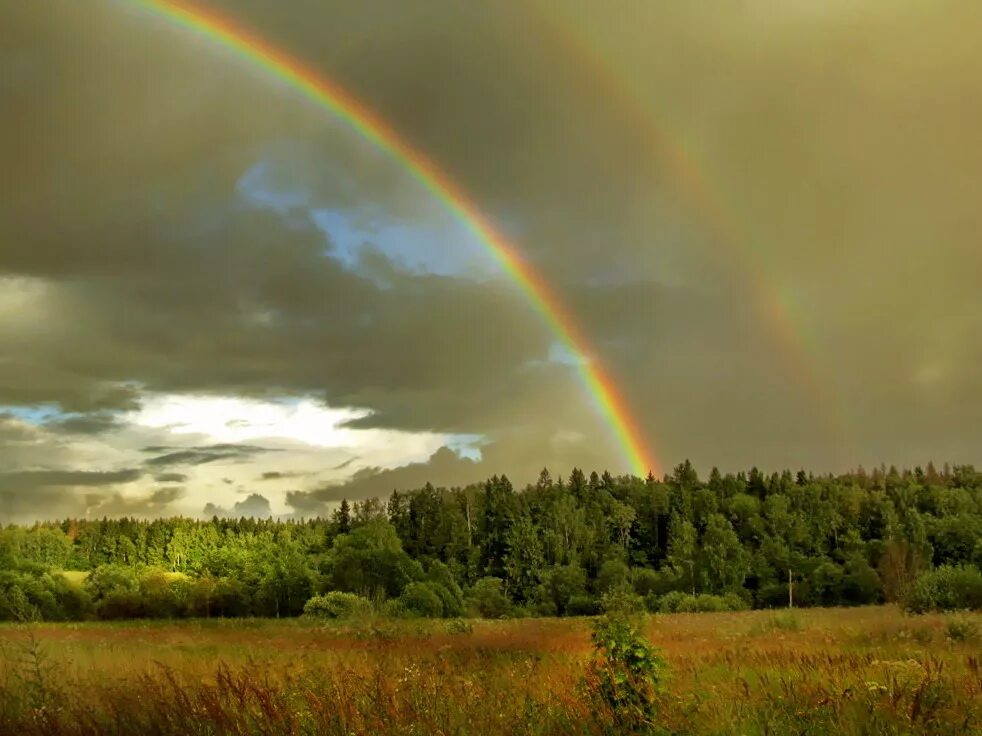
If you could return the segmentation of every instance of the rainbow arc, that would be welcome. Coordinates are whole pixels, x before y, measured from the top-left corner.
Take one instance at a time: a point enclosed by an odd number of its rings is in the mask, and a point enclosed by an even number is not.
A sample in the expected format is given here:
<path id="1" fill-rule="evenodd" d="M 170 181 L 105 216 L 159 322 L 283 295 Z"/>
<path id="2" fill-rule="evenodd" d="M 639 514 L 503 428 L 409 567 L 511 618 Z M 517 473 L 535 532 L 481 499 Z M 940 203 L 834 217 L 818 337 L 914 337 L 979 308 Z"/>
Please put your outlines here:
<path id="1" fill-rule="evenodd" d="M 623 395 L 560 298 L 516 248 L 494 226 L 462 188 L 427 155 L 414 147 L 391 126 L 343 87 L 229 18 L 181 0 L 125 0 L 175 24 L 205 37 L 301 93 L 310 101 L 344 121 L 362 137 L 388 153 L 398 162 L 482 243 L 512 280 L 524 293 L 558 341 L 579 358 L 576 368 L 583 383 L 616 439 L 632 472 L 642 476 L 650 471 L 659 476 L 661 469 Z"/>

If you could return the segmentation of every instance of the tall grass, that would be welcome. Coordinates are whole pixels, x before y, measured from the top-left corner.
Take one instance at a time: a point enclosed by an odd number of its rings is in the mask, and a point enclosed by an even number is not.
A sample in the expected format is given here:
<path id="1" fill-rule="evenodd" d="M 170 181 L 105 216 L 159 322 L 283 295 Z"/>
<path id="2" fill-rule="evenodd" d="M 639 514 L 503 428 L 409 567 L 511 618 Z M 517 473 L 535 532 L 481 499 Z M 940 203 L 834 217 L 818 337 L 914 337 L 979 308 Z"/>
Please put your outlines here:
<path id="1" fill-rule="evenodd" d="M 0 734 L 606 734 L 623 722 L 585 695 L 585 677 L 593 654 L 589 620 L 478 621 L 470 629 L 439 622 L 375 622 L 365 626 L 312 624 L 304 621 L 213 621 L 141 624 L 73 624 L 0 627 Z M 894 608 L 797 611 L 795 626 L 775 625 L 772 612 L 667 615 L 649 619 L 646 633 L 667 659 L 668 678 L 657 711 L 661 728 L 673 734 L 839 734 L 978 733 L 982 725 L 982 675 L 977 643 L 947 637 L 949 620 L 940 615 L 909 618 Z"/>

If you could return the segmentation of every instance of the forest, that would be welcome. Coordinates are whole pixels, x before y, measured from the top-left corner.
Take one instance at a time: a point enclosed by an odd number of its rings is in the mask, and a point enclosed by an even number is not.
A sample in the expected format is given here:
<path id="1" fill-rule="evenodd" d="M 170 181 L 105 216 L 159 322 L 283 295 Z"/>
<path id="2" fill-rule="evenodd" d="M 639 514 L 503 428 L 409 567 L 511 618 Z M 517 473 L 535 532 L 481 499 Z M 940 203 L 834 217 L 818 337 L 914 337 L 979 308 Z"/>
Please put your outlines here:
<path id="1" fill-rule="evenodd" d="M 718 611 L 776 607 L 850 606 L 896 601 L 912 611 L 982 608 L 982 475 L 971 466 L 861 469 L 838 476 L 785 471 L 768 475 L 757 470 L 725 475 L 714 469 L 704 481 L 687 460 L 661 479 L 573 471 L 563 479 L 543 470 L 536 483 L 517 490 L 505 475 L 463 488 L 424 488 L 394 491 L 387 500 L 342 501 L 329 519 L 68 519 L 0 529 L 0 620 L 66 620 L 210 617 L 350 616 L 369 611 L 391 617 L 505 617 L 594 615 L 614 605 L 655 612 Z"/>

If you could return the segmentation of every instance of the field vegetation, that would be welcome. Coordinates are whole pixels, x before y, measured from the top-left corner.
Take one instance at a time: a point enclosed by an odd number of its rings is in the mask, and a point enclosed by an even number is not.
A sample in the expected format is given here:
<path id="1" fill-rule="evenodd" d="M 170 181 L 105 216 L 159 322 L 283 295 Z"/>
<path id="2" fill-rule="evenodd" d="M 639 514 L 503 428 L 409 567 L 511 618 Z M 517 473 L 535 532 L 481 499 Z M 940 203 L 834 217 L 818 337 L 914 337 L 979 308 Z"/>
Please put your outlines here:
<path id="1" fill-rule="evenodd" d="M 878 607 L 656 615 L 644 617 L 638 625 L 651 647 L 620 630 L 586 618 L 560 619 L 413 621 L 372 618 L 349 622 L 323 619 L 162 621 L 7 625 L 0 627 L 0 732 L 30 734 L 593 734 L 616 733 L 738 734 L 971 734 L 982 730 L 982 616 L 974 614 L 908 616 L 893 606 Z"/>

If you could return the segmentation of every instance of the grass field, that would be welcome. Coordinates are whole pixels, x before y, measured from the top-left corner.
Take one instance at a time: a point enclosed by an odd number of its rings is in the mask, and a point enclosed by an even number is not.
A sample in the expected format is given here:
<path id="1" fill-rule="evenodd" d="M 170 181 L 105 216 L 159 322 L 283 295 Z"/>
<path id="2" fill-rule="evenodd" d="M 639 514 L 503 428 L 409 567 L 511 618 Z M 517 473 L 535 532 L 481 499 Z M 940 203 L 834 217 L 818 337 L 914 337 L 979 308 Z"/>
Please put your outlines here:
<path id="1" fill-rule="evenodd" d="M 583 694 L 583 674 L 592 654 L 589 619 L 535 619 L 506 621 L 367 622 L 357 626 L 321 625 L 302 620 L 252 620 L 12 625 L 0 627 L 0 733 L 74 734 L 87 733 L 154 734 L 199 733 L 270 734 L 528 734 L 611 733 L 610 716 Z M 891 607 L 676 615 L 649 618 L 648 636 L 665 654 L 669 670 L 660 707 L 660 722 L 667 732 L 701 734 L 826 734 L 982 733 L 982 614 L 907 616 Z"/>

